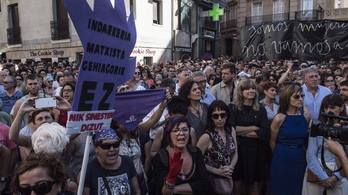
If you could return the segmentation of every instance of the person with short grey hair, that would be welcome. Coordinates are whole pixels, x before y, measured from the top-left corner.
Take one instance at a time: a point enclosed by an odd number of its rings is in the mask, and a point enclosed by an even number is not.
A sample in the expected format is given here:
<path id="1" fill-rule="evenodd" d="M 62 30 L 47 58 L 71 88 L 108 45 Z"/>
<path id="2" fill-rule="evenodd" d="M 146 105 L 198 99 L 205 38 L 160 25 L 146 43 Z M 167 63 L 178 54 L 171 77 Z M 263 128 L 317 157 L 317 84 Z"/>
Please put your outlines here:
<path id="1" fill-rule="evenodd" d="M 307 107 L 311 117 L 311 119 L 318 119 L 319 115 L 319 111 L 322 101 L 324 97 L 332 93 L 329 89 L 323 86 L 319 85 L 320 81 L 320 78 L 319 73 L 317 69 L 312 67 L 310 67 L 301 71 L 303 77 L 304 83 L 302 86 L 303 90 L 302 92 L 305 96 L 303 100 L 303 105 Z"/>
<path id="2" fill-rule="evenodd" d="M 201 98 L 200 102 L 205 103 L 209 105 L 215 100 L 216 100 L 215 96 L 210 93 L 206 91 L 208 85 L 207 82 L 205 74 L 201 71 L 197 71 L 192 74 L 193 80 L 197 83 L 200 90 L 201 90 L 201 94 L 202 98 Z"/>
<path id="3" fill-rule="evenodd" d="M 10 114 L 11 111 L 17 100 L 24 96 L 23 95 L 23 94 L 15 88 L 17 88 L 17 82 L 15 77 L 11 76 L 7 76 L 4 80 L 3 83 L 5 91 L 6 89 L 5 93 L 1 93 L 0 96 L 1 101 L 2 99 L 2 111 L 6 112 L 6 113 Z"/>

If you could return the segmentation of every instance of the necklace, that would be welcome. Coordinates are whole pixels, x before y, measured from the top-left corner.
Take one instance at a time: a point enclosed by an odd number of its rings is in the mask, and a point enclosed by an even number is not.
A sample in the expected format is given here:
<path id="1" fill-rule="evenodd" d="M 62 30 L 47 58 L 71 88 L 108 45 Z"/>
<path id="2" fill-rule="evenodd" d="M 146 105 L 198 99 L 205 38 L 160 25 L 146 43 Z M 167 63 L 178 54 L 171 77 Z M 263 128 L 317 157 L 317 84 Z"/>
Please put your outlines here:
<path id="1" fill-rule="evenodd" d="M 201 115 L 200 110 L 201 106 L 199 103 L 197 108 L 194 108 L 194 107 L 190 105 L 189 107 L 191 108 L 191 112 L 194 114 L 201 120 Z M 195 112 L 196 113 L 193 112 L 194 110 Z"/>

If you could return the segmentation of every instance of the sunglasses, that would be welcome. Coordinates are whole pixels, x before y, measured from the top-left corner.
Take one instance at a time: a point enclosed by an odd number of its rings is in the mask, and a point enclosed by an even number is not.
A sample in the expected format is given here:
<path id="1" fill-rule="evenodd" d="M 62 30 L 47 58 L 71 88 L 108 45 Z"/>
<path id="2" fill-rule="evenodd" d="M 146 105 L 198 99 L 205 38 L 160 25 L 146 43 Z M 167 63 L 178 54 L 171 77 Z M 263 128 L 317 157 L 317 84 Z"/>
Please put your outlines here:
<path id="1" fill-rule="evenodd" d="M 211 115 L 213 119 L 219 119 L 220 116 L 221 118 L 222 119 L 227 118 L 227 113 L 223 113 L 219 114 L 213 114 Z"/>
<path id="2" fill-rule="evenodd" d="M 73 92 L 73 89 L 64 89 L 61 91 L 66 92 Z"/>
<path id="3" fill-rule="evenodd" d="M 28 74 L 20 74 L 26 76 Z"/>
<path id="4" fill-rule="evenodd" d="M 48 193 L 52 190 L 52 186 L 57 182 L 55 181 L 45 181 L 40 183 L 39 183 L 33 186 L 23 187 L 19 187 L 19 191 L 21 195 L 30 195 L 32 192 L 33 191 L 38 195 L 44 195 Z"/>
<path id="5" fill-rule="evenodd" d="M 262 72 L 257 72 L 256 75 L 258 75 L 262 74 Z"/>
<path id="6" fill-rule="evenodd" d="M 112 144 L 110 143 L 99 144 L 101 145 L 98 146 L 104 150 L 109 150 L 112 146 L 114 148 L 118 148 L 119 147 L 121 142 L 119 141 L 117 141 L 113 143 Z"/>
<path id="7" fill-rule="evenodd" d="M 213 78 L 209 79 L 211 80 L 215 80 L 214 76 Z"/>
<path id="8" fill-rule="evenodd" d="M 138 72 L 135 72 L 135 75 L 140 75 L 142 73 Z"/>
<path id="9" fill-rule="evenodd" d="M 6 84 L 11 83 L 13 82 L 4 81 L 3 83 Z"/>
<path id="10" fill-rule="evenodd" d="M 157 88 L 158 87 L 162 84 L 156 84 Z"/>
<path id="11" fill-rule="evenodd" d="M 184 135 L 185 134 L 189 132 L 189 128 L 185 127 L 181 129 L 175 129 L 171 131 L 175 136 L 176 134 L 176 136 L 180 134 L 181 131 Z"/>
<path id="12" fill-rule="evenodd" d="M 325 80 L 325 82 L 334 82 L 334 80 Z"/>
<path id="13" fill-rule="evenodd" d="M 201 80 L 203 81 L 198 81 L 197 84 L 202 84 L 207 82 L 207 80 Z"/>
<path id="14" fill-rule="evenodd" d="M 306 96 L 303 94 L 299 95 L 294 95 L 294 97 L 293 95 L 294 99 L 299 99 L 301 96 L 302 99 Z"/>
<path id="15" fill-rule="evenodd" d="M 53 80 L 48 80 L 47 83 L 53 83 Z"/>
<path id="16" fill-rule="evenodd" d="M 15 79 L 18 81 L 22 81 L 22 79 L 20 78 Z"/>
<path id="17" fill-rule="evenodd" d="M 118 91 L 123 92 L 130 89 L 130 87 L 128 86 L 124 87 L 119 89 L 121 90 Z"/>

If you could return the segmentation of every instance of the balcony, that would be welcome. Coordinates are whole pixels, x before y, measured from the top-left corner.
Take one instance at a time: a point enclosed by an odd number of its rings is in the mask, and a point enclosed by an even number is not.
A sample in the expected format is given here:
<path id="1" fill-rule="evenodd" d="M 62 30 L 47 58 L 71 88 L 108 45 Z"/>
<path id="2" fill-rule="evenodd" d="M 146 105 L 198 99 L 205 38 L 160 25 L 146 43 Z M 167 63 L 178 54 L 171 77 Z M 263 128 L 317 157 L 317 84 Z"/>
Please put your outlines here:
<path id="1" fill-rule="evenodd" d="M 217 28 L 215 27 L 217 22 L 215 21 L 208 20 L 204 20 L 204 27 L 209 28 L 214 30 Z"/>
<path id="2" fill-rule="evenodd" d="M 248 17 L 245 18 L 245 24 L 246 26 L 255 25 L 259 25 L 266 22 L 275 22 L 286 21 L 290 19 L 290 14 L 288 13 L 278 13 L 276 14 L 264 15 Z"/>
<path id="3" fill-rule="evenodd" d="M 69 39 L 70 38 L 69 33 L 69 19 L 64 19 L 62 20 L 54 20 L 50 22 L 51 30 L 51 38 L 52 40 L 56 40 Z"/>
<path id="4" fill-rule="evenodd" d="M 295 20 L 304 21 L 321 20 L 323 19 L 323 11 L 321 10 L 303 10 L 301 11 L 296 11 L 295 14 Z"/>
<path id="5" fill-rule="evenodd" d="M 8 28 L 7 31 L 7 40 L 9 45 L 21 44 L 22 43 L 21 36 L 21 32 L 20 27 L 15 27 L 17 28 Z"/>
<path id="6" fill-rule="evenodd" d="M 348 8 L 339 8 L 335 9 L 330 9 L 324 10 L 324 19 L 341 20 L 347 20 L 348 18 Z"/>
<path id="7" fill-rule="evenodd" d="M 237 19 L 232 19 L 234 20 L 228 20 L 230 21 L 220 23 L 220 30 L 223 30 L 232 28 L 236 28 L 237 26 Z"/>

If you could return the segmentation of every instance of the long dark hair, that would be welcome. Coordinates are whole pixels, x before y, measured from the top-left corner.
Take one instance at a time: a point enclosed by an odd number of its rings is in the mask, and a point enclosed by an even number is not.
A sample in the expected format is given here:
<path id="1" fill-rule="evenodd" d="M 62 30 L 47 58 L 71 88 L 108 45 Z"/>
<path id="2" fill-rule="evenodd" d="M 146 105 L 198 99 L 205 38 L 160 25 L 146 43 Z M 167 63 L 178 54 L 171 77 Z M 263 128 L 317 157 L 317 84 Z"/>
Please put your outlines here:
<path id="1" fill-rule="evenodd" d="M 212 119 L 212 113 L 217 110 L 225 111 L 227 114 L 226 122 L 225 123 L 224 127 L 225 131 L 227 131 L 230 135 L 231 131 L 230 116 L 229 108 L 228 107 L 223 101 L 219 100 L 216 100 L 212 102 L 208 108 L 207 118 L 206 131 L 210 132 L 214 132 L 215 125 Z"/>

